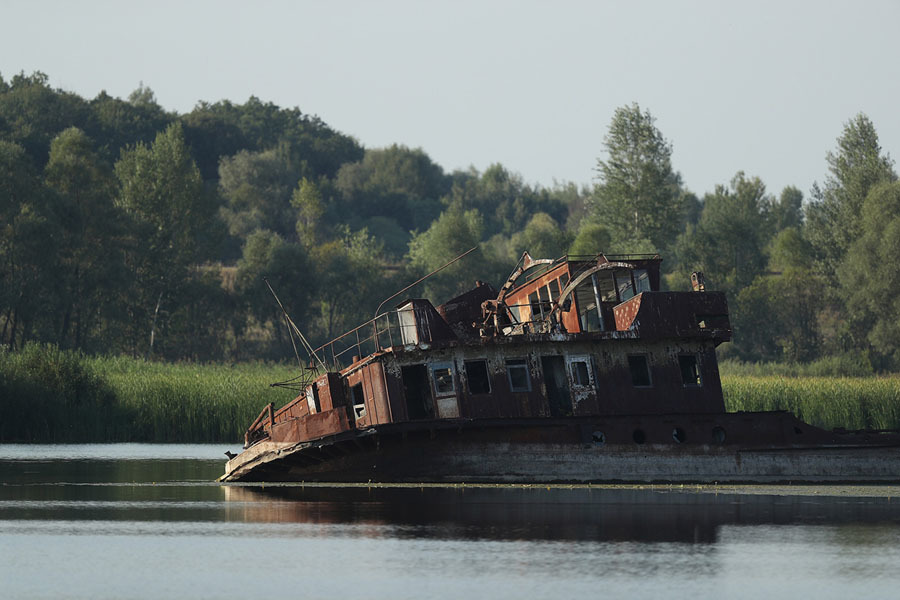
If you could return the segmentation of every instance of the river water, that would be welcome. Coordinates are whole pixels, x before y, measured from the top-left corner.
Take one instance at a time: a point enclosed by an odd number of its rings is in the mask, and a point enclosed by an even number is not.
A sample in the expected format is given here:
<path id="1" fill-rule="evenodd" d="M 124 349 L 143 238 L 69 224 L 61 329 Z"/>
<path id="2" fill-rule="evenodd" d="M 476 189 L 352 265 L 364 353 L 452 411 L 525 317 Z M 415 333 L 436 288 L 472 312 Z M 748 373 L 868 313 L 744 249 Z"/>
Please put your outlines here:
<path id="1" fill-rule="evenodd" d="M 689 598 L 897 598 L 900 588 L 900 488 L 896 487 L 560 487 L 380 487 L 216 484 L 223 469 L 227 445 L 122 445 L 32 446 L 0 445 L 0 598 L 391 598 Z"/>

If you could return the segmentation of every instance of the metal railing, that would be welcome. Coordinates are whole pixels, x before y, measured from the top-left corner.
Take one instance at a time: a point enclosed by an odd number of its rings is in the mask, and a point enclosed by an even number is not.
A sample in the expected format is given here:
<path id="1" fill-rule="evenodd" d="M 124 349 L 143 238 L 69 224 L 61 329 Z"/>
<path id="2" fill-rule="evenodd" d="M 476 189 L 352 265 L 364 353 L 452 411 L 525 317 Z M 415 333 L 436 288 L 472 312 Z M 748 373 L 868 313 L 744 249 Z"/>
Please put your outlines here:
<path id="1" fill-rule="evenodd" d="M 338 371 L 354 362 L 353 357 L 361 358 L 390 347 L 404 345 L 404 340 L 419 340 L 419 332 L 428 335 L 430 340 L 430 331 L 424 331 L 415 324 L 419 322 L 427 323 L 428 319 L 423 308 L 416 307 L 412 310 L 393 310 L 381 314 L 354 329 L 349 331 L 314 350 L 317 357 L 329 368 Z M 401 317 L 404 312 L 412 314 L 411 322 L 403 323 Z"/>

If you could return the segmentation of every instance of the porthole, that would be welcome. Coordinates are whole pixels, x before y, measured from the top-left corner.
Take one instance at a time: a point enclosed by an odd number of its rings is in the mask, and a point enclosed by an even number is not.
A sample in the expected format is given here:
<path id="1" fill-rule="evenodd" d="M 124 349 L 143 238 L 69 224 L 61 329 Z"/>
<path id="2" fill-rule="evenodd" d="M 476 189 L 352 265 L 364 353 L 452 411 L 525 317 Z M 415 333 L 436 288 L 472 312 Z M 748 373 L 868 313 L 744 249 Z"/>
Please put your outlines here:
<path id="1" fill-rule="evenodd" d="M 678 443 L 684 443 L 686 440 L 686 433 L 681 427 L 677 427 L 673 429 L 672 434 L 673 440 Z"/>
<path id="2" fill-rule="evenodd" d="M 726 433 L 725 429 L 720 426 L 715 426 L 712 430 L 712 438 L 715 443 L 724 443 L 726 438 Z"/>
<path id="3" fill-rule="evenodd" d="M 646 436 L 645 432 L 641 429 L 635 429 L 633 433 L 633 441 L 637 444 L 644 444 L 646 440 Z"/>

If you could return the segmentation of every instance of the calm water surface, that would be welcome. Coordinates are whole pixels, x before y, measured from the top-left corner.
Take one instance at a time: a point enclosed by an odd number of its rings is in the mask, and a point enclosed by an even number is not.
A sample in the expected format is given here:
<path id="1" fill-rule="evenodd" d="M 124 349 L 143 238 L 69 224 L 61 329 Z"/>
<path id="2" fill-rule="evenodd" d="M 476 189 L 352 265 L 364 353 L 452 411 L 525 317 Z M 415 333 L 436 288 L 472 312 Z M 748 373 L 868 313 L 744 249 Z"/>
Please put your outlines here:
<path id="1" fill-rule="evenodd" d="M 284 597 L 309 598 L 647 598 L 712 596 L 722 598 L 897 598 L 900 590 L 900 497 L 900 488 L 732 488 L 716 490 L 690 488 L 543 488 L 263 486 L 219 485 L 213 481 L 223 470 L 227 446 L 153 445 L 0 446 L 0 598 L 247 598 Z"/>

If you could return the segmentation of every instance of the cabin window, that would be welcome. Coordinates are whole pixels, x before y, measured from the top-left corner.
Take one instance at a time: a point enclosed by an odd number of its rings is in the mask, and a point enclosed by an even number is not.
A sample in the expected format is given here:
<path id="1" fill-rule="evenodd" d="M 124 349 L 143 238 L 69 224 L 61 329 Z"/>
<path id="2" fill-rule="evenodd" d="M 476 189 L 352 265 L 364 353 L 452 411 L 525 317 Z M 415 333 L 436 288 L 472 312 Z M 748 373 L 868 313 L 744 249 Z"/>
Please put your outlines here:
<path id="1" fill-rule="evenodd" d="M 636 387 L 651 387 L 652 385 L 648 361 L 646 355 L 628 355 L 628 363 L 633 385 Z"/>
<path id="2" fill-rule="evenodd" d="M 453 395 L 455 391 L 452 364 L 448 362 L 446 363 L 436 363 L 432 365 L 431 369 L 435 395 L 440 396 Z"/>
<path id="3" fill-rule="evenodd" d="M 530 375 L 526 359 L 511 359 L 506 361 L 507 373 L 511 392 L 531 392 L 531 387 Z"/>
<path id="4" fill-rule="evenodd" d="M 636 294 L 638 294 L 647 291 L 651 291 L 649 275 L 647 269 L 634 269 L 633 274 Z"/>
<path id="5" fill-rule="evenodd" d="M 679 355 L 679 364 L 683 385 L 686 387 L 699 387 L 703 384 L 699 370 L 697 355 Z"/>
<path id="6" fill-rule="evenodd" d="M 538 289 L 541 302 L 541 310 L 542 316 L 548 315 L 550 311 L 551 306 L 550 297 L 550 291 L 548 286 L 544 286 Z"/>
<path id="7" fill-rule="evenodd" d="M 576 287 L 574 295 L 578 311 L 581 330 L 585 332 L 600 331 L 601 329 L 596 301 L 596 296 L 591 282 L 583 282 Z"/>
<path id="8" fill-rule="evenodd" d="M 475 361 L 466 361 L 464 365 L 469 394 L 476 395 L 491 394 L 490 378 L 488 373 L 486 360 L 477 360 Z"/>
<path id="9" fill-rule="evenodd" d="M 623 302 L 631 298 L 635 295 L 632 282 L 630 271 L 617 271 L 615 274 L 615 278 L 618 294 L 619 301 Z"/>
<path id="10" fill-rule="evenodd" d="M 548 287 L 550 293 L 550 297 L 551 301 L 557 301 L 560 295 L 560 287 L 558 281 L 555 279 L 549 282 Z"/>
<path id="11" fill-rule="evenodd" d="M 537 291 L 536 291 L 528 295 L 531 312 L 531 321 L 539 320 L 541 313 L 541 309 L 539 297 Z"/>
<path id="12" fill-rule="evenodd" d="M 564 289 L 568 283 L 569 281 L 569 274 L 565 272 L 559 277 L 559 283 L 560 289 Z"/>
<path id="13" fill-rule="evenodd" d="M 569 358 L 569 363 L 573 387 L 593 387 L 593 380 L 590 357 L 586 356 L 578 356 Z"/>
<path id="14" fill-rule="evenodd" d="M 366 411 L 362 383 L 360 383 L 351 387 L 351 394 L 354 414 L 356 419 L 366 416 Z"/>
<path id="15" fill-rule="evenodd" d="M 521 323 L 522 319 L 520 309 L 520 305 L 516 304 L 508 306 L 513 317 L 515 323 Z"/>
<path id="16" fill-rule="evenodd" d="M 602 302 L 617 302 L 618 300 L 614 278 L 612 272 L 607 270 L 596 273 L 593 277 L 596 283 L 597 293 Z"/>

